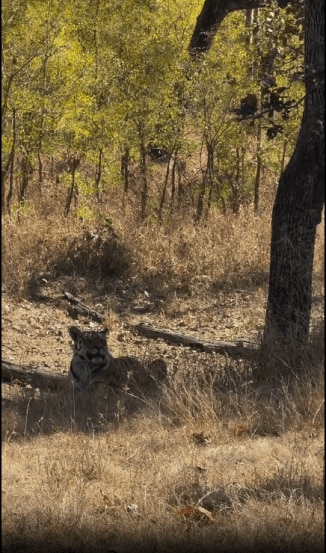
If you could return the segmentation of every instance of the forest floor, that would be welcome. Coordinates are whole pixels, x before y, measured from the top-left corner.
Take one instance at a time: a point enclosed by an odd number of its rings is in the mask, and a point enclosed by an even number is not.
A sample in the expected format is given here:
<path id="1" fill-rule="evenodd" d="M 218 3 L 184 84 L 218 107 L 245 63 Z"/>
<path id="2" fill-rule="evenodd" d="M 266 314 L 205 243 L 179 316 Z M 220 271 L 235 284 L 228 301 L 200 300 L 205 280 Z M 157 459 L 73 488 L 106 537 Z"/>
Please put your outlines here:
<path id="1" fill-rule="evenodd" d="M 210 294 L 204 282 L 186 296 L 166 299 L 136 288 L 132 281 L 112 281 L 112 293 L 93 290 L 88 292 L 84 282 L 75 280 L 73 289 L 63 280 L 48 280 L 43 276 L 42 300 L 17 302 L 8 296 L 4 286 L 2 296 L 2 358 L 17 364 L 37 368 L 47 367 L 57 374 L 67 375 L 71 353 L 71 344 L 67 329 L 72 324 L 94 329 L 102 326 L 75 314 L 61 292 L 68 288 L 84 303 L 106 316 L 106 322 L 110 329 L 109 345 L 114 356 L 126 354 L 140 358 L 165 357 L 171 375 L 180 374 L 188 383 L 187 393 L 181 388 L 181 406 L 176 395 L 170 401 L 172 416 L 148 406 L 134 417 L 127 414 L 119 420 L 97 427 L 93 421 L 90 432 L 61 423 L 71 409 L 66 399 L 53 402 L 41 392 L 24 387 L 21 382 L 2 384 L 3 494 L 4 551 L 37 551 L 46 547 L 50 552 L 107 551 L 122 553 L 133 550 L 152 551 L 201 550 L 250 551 L 259 547 L 273 552 L 281 544 L 283 551 L 299 550 L 298 543 L 308 544 L 310 551 L 322 551 L 323 506 L 323 433 L 318 423 L 320 413 L 315 409 L 314 417 L 301 426 L 291 422 L 283 431 L 267 431 L 273 426 L 268 420 L 271 414 L 280 422 L 275 406 L 267 405 L 257 420 L 257 405 L 252 399 L 242 410 L 241 399 L 231 398 L 237 405 L 233 414 L 215 415 L 207 393 L 200 395 L 189 375 L 213 368 L 222 370 L 234 363 L 221 355 L 202 352 L 135 335 L 131 327 L 141 322 L 170 331 L 212 340 L 257 342 L 264 323 L 266 291 L 263 287 Z M 314 296 L 312 321 L 315 328 L 323 324 L 323 298 Z M 195 397 L 203 413 L 195 415 L 191 402 Z"/>
<path id="2" fill-rule="evenodd" d="M 87 229 L 81 234 L 76 224 L 61 228 L 55 220 L 51 226 L 48 220 L 14 227 L 9 220 L 6 232 L 5 278 L 2 285 L 2 360 L 31 369 L 47 370 L 58 376 L 67 376 L 73 346 L 67 329 L 72 325 L 87 329 L 100 329 L 104 326 L 78 314 L 64 294 L 65 290 L 105 317 L 104 325 L 109 329 L 108 345 L 113 356 L 132 355 L 145 361 L 160 357 L 167 361 L 169 380 L 157 396 L 128 397 L 103 389 L 79 397 L 68 387 L 54 391 L 36 388 L 19 380 L 2 383 L 2 543 L 4 552 L 88 553 L 92 551 L 124 553 L 139 550 L 145 553 L 226 551 L 234 553 L 246 551 L 324 551 L 324 389 L 323 342 L 324 314 L 323 249 L 319 240 L 314 277 L 310 350 L 304 359 L 302 377 L 292 376 L 292 361 L 280 351 L 263 360 L 267 378 L 262 384 L 251 377 L 255 361 L 195 349 L 140 335 L 134 327 L 143 322 L 156 328 L 209 341 L 259 343 L 264 326 L 268 281 L 267 239 L 258 239 L 267 228 L 264 220 L 241 217 L 237 221 L 220 219 L 214 232 L 188 230 L 183 235 L 177 228 L 172 238 L 157 231 L 155 236 L 131 229 L 123 235 L 139 263 L 133 270 L 114 276 L 110 273 L 95 280 L 76 270 L 92 264 L 93 242 L 87 243 Z M 269 369 L 278 369 L 285 377 L 269 381 Z M 122 253 L 109 242 L 107 265 L 112 251 Z M 162 267 L 163 260 L 168 259 L 169 267 Z M 174 280 L 162 277 L 171 274 Z"/>

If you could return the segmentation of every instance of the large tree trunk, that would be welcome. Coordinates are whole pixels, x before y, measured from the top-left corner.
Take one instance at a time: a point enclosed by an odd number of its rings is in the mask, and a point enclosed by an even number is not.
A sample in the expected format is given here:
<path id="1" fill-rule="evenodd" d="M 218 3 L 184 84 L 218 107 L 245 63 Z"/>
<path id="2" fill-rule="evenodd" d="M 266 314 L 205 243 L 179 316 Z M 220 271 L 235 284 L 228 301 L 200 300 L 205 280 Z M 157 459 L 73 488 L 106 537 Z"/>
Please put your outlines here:
<path id="1" fill-rule="evenodd" d="M 313 262 L 316 227 L 320 223 L 324 200 L 324 143 L 323 136 L 324 114 L 324 7 L 323 0 L 307 0 L 305 20 L 305 46 L 306 92 L 303 119 L 295 150 L 289 163 L 280 179 L 272 215 L 272 235 L 269 288 L 265 330 L 265 341 L 276 335 L 280 340 L 304 342 L 308 340 L 311 306 Z"/>

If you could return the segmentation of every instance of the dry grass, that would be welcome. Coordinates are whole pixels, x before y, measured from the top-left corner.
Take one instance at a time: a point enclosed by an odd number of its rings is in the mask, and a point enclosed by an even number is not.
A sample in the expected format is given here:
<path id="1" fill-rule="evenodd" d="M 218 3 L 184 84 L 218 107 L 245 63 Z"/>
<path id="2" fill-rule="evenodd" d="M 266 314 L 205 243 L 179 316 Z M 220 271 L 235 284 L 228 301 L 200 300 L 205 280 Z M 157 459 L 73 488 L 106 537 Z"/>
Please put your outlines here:
<path id="1" fill-rule="evenodd" d="M 278 388 L 257 387 L 249 381 L 246 367 L 237 366 L 244 374 L 236 379 L 228 366 L 228 376 L 204 382 L 200 378 L 176 379 L 157 400 L 143 398 L 135 405 L 109 394 L 104 397 L 99 393 L 77 398 L 67 390 L 49 395 L 22 388 L 20 402 L 12 401 L 11 419 L 3 417 L 3 545 L 4 551 L 113 551 L 122 552 L 135 550 L 150 551 L 243 551 L 322 551 L 324 522 L 323 491 L 324 448 L 323 443 L 324 408 L 322 366 L 302 381 L 291 385 L 280 384 Z"/>
<path id="2" fill-rule="evenodd" d="M 126 551 L 161 552 L 183 550 L 194 553 L 200 551 L 324 551 L 323 472 L 324 381 L 323 370 L 323 323 L 318 311 L 310 348 L 303 357 L 301 376 L 292 376 L 291 361 L 276 351 L 273 358 L 260 360 L 268 370 L 287 367 L 287 378 L 258 383 L 253 379 L 254 363 L 169 348 L 162 349 L 171 361 L 173 379 L 157 398 L 131 398 L 98 392 L 86 397 L 75 397 L 69 389 L 54 394 L 15 385 L 3 385 L 2 509 L 3 551 L 91 552 Z M 176 216 L 167 225 L 141 224 L 132 211 L 122 215 L 118 198 L 109 198 L 107 212 L 115 232 L 96 222 L 83 222 L 59 216 L 49 197 L 46 202 L 47 210 L 33 203 L 18 219 L 3 218 L 3 282 L 5 293 L 17 302 L 28 299 L 40 302 L 46 286 L 67 287 L 91 303 L 104 294 L 118 295 L 121 287 L 128 300 L 143 291 L 157 299 L 157 310 L 152 313 L 169 328 L 188 322 L 197 329 L 200 321 L 216 332 L 216 318 L 231 309 L 236 336 L 244 320 L 254 331 L 257 319 L 247 313 L 260 310 L 266 296 L 269 263 L 270 205 L 255 217 L 248 207 L 237 216 L 211 213 L 209 220 L 198 226 Z M 314 267 L 314 298 L 323 294 L 323 235 L 319 228 Z M 237 305 L 238 291 L 248 294 L 248 302 Z M 203 306 L 217 302 L 204 320 Z M 138 356 L 148 355 L 139 344 Z M 28 352 L 17 351 L 20 361 Z"/>
<path id="3" fill-rule="evenodd" d="M 215 212 L 205 225 L 195 226 L 189 222 L 185 225 L 181 218 L 176 217 L 169 226 L 150 223 L 140 224 L 136 217 L 127 216 L 122 220 L 118 218 L 113 220 L 114 232 L 93 222 L 84 222 L 61 218 L 53 215 L 40 219 L 34 214 L 21 215 L 19 222 L 8 219 L 3 220 L 3 279 L 9 292 L 17 297 L 31 296 L 39 275 L 49 272 L 60 275 L 95 277 L 101 279 L 116 275 L 129 275 L 148 285 L 168 287 L 189 290 L 196 284 L 234 288 L 266 283 L 269 266 L 270 222 L 268 213 L 256 217 L 250 210 L 242 212 L 236 219 L 232 214 L 224 216 Z M 93 237 L 94 228 L 99 229 L 98 236 Z"/>
<path id="4" fill-rule="evenodd" d="M 202 550 L 243 551 L 260 549 L 266 551 L 323 551 L 323 451 L 321 435 L 290 432 L 276 438 L 256 438 L 236 429 L 225 429 L 214 420 L 203 423 L 193 420 L 182 426 L 169 425 L 145 413 L 140 417 L 99 434 L 67 432 L 20 443 L 4 442 L 3 449 L 5 475 L 3 482 L 3 546 L 5 551 L 33 550 L 66 551 L 129 551 L 134 550 L 151 551 Z M 204 446 L 195 442 L 191 433 L 198 430 L 210 433 L 211 442 Z"/>
<path id="5" fill-rule="evenodd" d="M 134 281 L 165 290 L 186 290 L 211 288 L 231 290 L 262 286 L 266 287 L 268 277 L 271 216 L 271 203 L 262 206 L 259 215 L 254 214 L 251 206 L 242 209 L 237 217 L 231 213 L 224 215 L 215 210 L 211 211 L 208 219 L 195 226 L 188 214 L 175 215 L 159 225 L 150 221 L 141 222 L 137 213 L 129 207 L 122 209 L 122 199 L 114 188 L 107 197 L 105 206 L 93 206 L 96 219 L 89 221 L 63 217 L 54 198 L 45 194 L 42 198 L 31 199 L 22 210 L 12 217 L 3 217 L 2 261 L 3 279 L 9 293 L 21 298 L 32 296 L 40 275 L 47 273 L 58 276 L 64 275 L 102 280 L 112 276 L 132 277 Z M 314 271 L 316 294 L 322 293 L 324 269 L 324 239 L 321 224 L 317 234 Z M 113 223 L 111 227 L 105 226 L 102 214 Z M 270 196 L 270 189 L 265 192 Z"/>

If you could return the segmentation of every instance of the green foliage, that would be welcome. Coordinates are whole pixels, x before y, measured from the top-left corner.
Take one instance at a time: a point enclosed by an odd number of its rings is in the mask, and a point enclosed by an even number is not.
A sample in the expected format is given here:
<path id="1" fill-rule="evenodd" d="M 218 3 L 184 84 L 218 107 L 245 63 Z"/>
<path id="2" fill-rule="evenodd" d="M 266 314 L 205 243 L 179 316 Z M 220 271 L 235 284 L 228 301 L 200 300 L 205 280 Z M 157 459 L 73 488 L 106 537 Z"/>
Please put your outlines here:
<path id="1" fill-rule="evenodd" d="M 9 162 L 12 149 L 17 160 L 26 155 L 42 174 L 42 159 L 52 157 L 61 160 L 72 153 L 85 162 L 79 168 L 77 179 L 80 192 L 85 196 L 92 196 L 110 186 L 123 186 L 124 178 L 120 171 L 121 157 L 127 151 L 130 155 L 128 170 L 139 170 L 149 196 L 148 207 L 159 205 L 158 190 L 153 189 L 144 156 L 150 143 L 163 148 L 188 171 L 188 165 L 200 167 L 202 178 L 195 177 L 191 169 L 184 178 L 207 205 L 225 206 L 234 193 L 234 181 L 241 189 L 240 200 L 252 197 L 256 149 L 257 121 L 237 122 L 234 111 L 247 93 L 255 94 L 262 106 L 266 64 L 274 51 L 273 68 L 278 87 L 283 87 L 287 98 L 299 106 L 282 121 L 277 113 L 262 123 L 263 128 L 283 128 L 271 146 L 265 134 L 259 144 L 259 153 L 272 171 L 278 172 L 284 143 L 289 144 L 288 152 L 293 147 L 301 114 L 300 98 L 303 90 L 300 74 L 302 67 L 301 37 L 296 24 L 299 16 L 288 9 L 262 10 L 252 26 L 246 24 L 245 12 L 236 12 L 224 20 L 209 54 L 197 62 L 190 61 L 187 49 L 192 31 L 202 3 L 171 0 L 82 1 L 61 3 L 57 0 L 12 1 L 4 0 L 2 10 L 3 57 L 2 86 L 2 146 L 4 165 Z"/>
<path id="2" fill-rule="evenodd" d="M 94 221 L 96 218 L 95 212 L 86 206 L 79 206 L 76 212 L 76 216 L 80 219 L 87 221 Z"/>

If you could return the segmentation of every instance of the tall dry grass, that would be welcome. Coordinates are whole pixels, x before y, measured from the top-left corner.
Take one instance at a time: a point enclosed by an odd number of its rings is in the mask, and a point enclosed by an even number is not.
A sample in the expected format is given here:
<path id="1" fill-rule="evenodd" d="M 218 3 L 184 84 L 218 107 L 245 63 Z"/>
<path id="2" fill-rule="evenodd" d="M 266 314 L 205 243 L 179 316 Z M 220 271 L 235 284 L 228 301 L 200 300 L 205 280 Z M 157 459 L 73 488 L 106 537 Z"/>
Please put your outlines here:
<path id="1" fill-rule="evenodd" d="M 16 209 L 11 216 L 3 216 L 2 257 L 3 282 L 8 292 L 16 297 L 29 297 L 33 292 L 33 285 L 44 272 L 76 278 L 80 276 L 104 281 L 111 276 L 133 277 L 149 284 L 159 279 L 160 286 L 189 289 L 197 283 L 231 289 L 262 285 L 266 286 L 268 278 L 272 198 L 268 183 L 261 201 L 260 214 L 254 214 L 252 206 L 243 207 L 237 216 L 232 213 L 222 214 L 218 209 L 211 209 L 208 218 L 194 226 L 191 210 L 169 216 L 160 224 L 151 217 L 145 221 L 140 221 L 139 212 L 134 206 L 123 206 L 123 197 L 115 187 L 109 191 L 102 205 L 91 203 L 93 218 L 85 221 L 75 217 L 74 212 L 67 218 L 63 216 L 63 199 L 52 195 L 51 190 L 46 189 L 40 198 L 38 190 L 31 189 L 31 198 L 27 199 L 23 208 Z M 324 242 L 323 229 L 320 224 L 317 235 L 314 270 L 315 293 L 321 293 L 324 273 Z"/>
<path id="2" fill-rule="evenodd" d="M 112 230 L 104 226 L 100 221 L 82 221 L 53 214 L 41 217 L 32 209 L 20 215 L 19 219 L 3 217 L 2 258 L 3 282 L 8 292 L 16 297 L 30 297 L 40 275 L 50 273 L 59 276 L 86 277 L 104 280 L 111 276 L 128 276 L 150 285 L 159 280 L 163 290 L 170 287 L 189 289 L 198 282 L 230 288 L 266 283 L 269 259 L 270 225 L 268 212 L 256 217 L 249 209 L 242 212 L 237 217 L 213 212 L 205 224 L 194 225 L 190 219 L 185 221 L 181 216 L 176 216 L 167 223 L 140 222 L 138 217 L 132 213 L 122 214 L 117 210 L 109 215 L 112 222 Z"/>
<path id="3" fill-rule="evenodd" d="M 12 404 L 11 419 L 3 418 L 2 479 L 3 499 L 3 551 L 118 551 L 226 551 L 323 551 L 324 541 L 323 471 L 324 465 L 324 393 L 322 365 L 296 382 L 281 382 L 273 388 L 255 385 L 250 379 L 250 366 L 230 361 L 220 376 L 203 378 L 200 358 L 191 367 L 197 375 L 175 378 L 158 398 L 141 397 L 137 405 L 100 391 L 79 398 L 68 389 L 55 394 L 19 389 L 20 399 Z"/>

